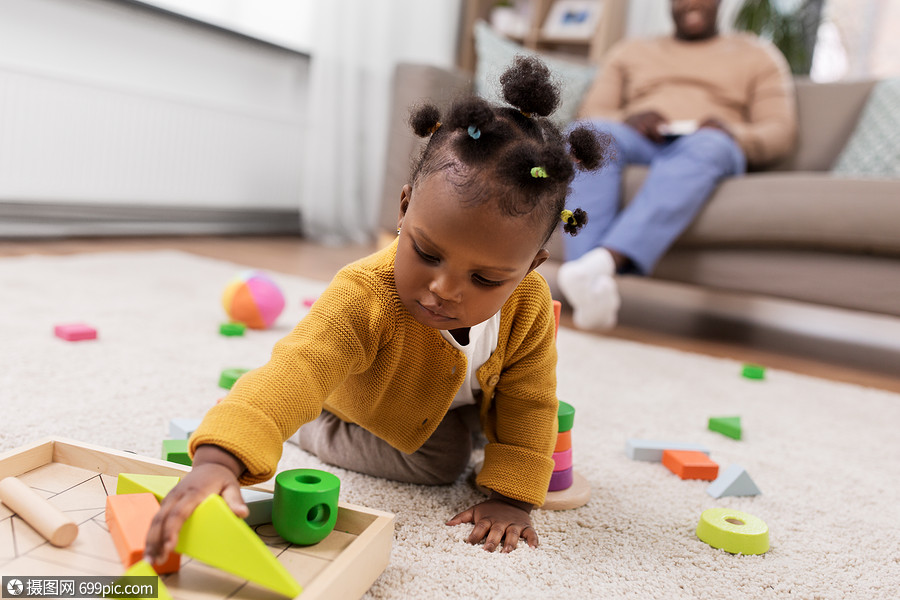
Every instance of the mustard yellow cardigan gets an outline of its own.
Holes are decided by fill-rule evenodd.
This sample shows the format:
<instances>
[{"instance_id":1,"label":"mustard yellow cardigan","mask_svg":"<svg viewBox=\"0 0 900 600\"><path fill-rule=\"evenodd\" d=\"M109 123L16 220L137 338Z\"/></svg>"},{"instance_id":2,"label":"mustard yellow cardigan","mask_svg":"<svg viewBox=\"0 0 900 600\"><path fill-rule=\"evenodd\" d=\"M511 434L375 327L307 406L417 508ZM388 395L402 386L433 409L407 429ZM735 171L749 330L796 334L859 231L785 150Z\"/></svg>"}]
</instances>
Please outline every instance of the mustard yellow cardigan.
<instances>
[{"instance_id":1,"label":"mustard yellow cardigan","mask_svg":"<svg viewBox=\"0 0 900 600\"><path fill-rule=\"evenodd\" d=\"M466 374L466 357L446 341L437 330L418 323L402 305L395 288L393 270L397 241L391 246L342 269L292 332L276 344L269 363L242 376L224 400L210 410L190 440L191 453L201 444L215 444L234 454L247 467L240 483L251 484L266 480L275 475L284 442L302 425L315 419L323 407L346 421L356 423L406 453L413 453L427 440L444 417ZM554 464L552 457L557 432L556 361L553 312L549 288L542 277L533 271L525 278L502 307L498 348L476 373L483 392L481 422L488 441L478 483L511 498L539 505L543 504Z\"/></svg>"}]
</instances>

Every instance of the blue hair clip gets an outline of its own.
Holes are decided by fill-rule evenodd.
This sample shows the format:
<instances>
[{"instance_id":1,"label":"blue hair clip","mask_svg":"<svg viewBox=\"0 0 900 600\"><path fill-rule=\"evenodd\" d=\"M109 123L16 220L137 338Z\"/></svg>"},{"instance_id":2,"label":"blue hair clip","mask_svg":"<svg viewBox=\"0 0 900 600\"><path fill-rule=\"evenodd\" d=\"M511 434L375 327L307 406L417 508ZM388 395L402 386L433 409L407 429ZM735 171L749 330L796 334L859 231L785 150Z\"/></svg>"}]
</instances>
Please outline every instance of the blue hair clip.
<instances>
[{"instance_id":1,"label":"blue hair clip","mask_svg":"<svg viewBox=\"0 0 900 600\"><path fill-rule=\"evenodd\" d=\"M474 125L470 125L467 130L468 134L471 138L476 140L481 137L481 131Z\"/></svg>"}]
</instances>

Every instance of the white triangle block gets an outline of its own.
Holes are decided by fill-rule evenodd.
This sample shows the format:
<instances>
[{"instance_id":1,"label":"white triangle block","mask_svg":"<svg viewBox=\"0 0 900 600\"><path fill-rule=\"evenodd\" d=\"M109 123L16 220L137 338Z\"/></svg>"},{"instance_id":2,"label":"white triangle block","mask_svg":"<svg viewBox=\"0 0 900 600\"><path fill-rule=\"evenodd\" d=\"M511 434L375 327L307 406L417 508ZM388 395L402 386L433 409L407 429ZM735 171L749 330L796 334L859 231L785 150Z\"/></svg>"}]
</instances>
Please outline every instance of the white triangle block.
<instances>
[{"instance_id":1,"label":"white triangle block","mask_svg":"<svg viewBox=\"0 0 900 600\"><path fill-rule=\"evenodd\" d=\"M732 464L714 480L707 489L707 493L716 499L725 496L754 496L762 493L744 468L736 464Z\"/></svg>"}]
</instances>

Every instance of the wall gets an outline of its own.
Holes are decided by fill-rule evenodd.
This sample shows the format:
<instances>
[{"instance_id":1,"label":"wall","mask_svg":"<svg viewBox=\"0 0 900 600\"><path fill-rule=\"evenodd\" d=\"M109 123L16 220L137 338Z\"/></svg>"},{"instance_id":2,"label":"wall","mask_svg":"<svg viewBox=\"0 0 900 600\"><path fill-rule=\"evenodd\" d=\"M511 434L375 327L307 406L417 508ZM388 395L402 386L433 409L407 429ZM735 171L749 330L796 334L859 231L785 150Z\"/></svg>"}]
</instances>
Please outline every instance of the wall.
<instances>
[{"instance_id":1,"label":"wall","mask_svg":"<svg viewBox=\"0 0 900 600\"><path fill-rule=\"evenodd\" d=\"M165 209L177 219L178 211L275 212L282 216L298 211L307 105L308 55L194 23L135 3L110 0L0 0L0 206L17 215L20 222L35 222L59 206L133 207L137 210Z\"/></svg>"}]
</instances>

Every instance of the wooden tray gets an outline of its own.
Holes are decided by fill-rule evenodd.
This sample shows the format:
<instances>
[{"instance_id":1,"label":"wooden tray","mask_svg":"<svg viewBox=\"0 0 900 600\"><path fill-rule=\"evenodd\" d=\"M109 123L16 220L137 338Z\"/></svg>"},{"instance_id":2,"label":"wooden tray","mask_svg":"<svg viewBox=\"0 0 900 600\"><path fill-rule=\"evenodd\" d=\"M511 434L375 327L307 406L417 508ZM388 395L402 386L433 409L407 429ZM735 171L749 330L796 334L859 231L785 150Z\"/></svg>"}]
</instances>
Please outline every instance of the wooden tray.
<instances>
[{"instance_id":1,"label":"wooden tray","mask_svg":"<svg viewBox=\"0 0 900 600\"><path fill-rule=\"evenodd\" d=\"M183 476L190 468L173 463L65 439L51 438L0 454L0 477L17 476L79 524L79 536L67 549L52 546L5 506L0 503L0 574L35 576L95 575L118 576L124 571L105 523L105 496L115 493L117 476L121 473L134 473ZM303 587L302 600L324 600L360 598L367 591L388 565L392 543L394 515L341 502L335 530L319 544L307 547L292 545L279 537L270 524L255 527L256 532ZM284 598L270 591L183 555L180 572L161 577L174 598L188 600L230 598ZM272 491L271 484L251 488Z\"/></svg>"}]
</instances>

